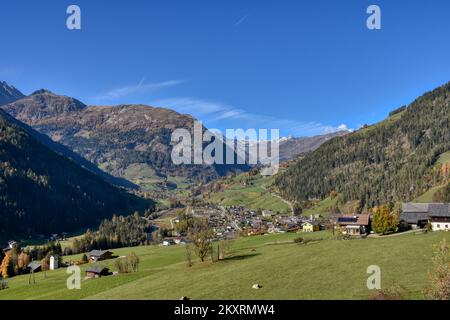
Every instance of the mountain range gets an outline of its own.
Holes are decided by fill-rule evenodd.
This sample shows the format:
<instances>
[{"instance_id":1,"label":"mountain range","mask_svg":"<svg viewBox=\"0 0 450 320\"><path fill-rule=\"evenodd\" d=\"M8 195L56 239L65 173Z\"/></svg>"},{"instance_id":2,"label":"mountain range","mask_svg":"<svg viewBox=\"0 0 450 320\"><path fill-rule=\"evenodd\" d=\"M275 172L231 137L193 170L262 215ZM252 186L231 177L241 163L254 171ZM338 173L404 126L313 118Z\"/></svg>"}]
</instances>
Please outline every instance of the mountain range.
<instances>
[{"instance_id":1,"label":"mountain range","mask_svg":"<svg viewBox=\"0 0 450 320\"><path fill-rule=\"evenodd\" d=\"M2 105L13 102L22 98L25 97L19 90L14 87L3 81L0 81L0 105Z\"/></svg>"},{"instance_id":2,"label":"mountain range","mask_svg":"<svg viewBox=\"0 0 450 320\"><path fill-rule=\"evenodd\" d=\"M171 133L178 128L193 129L194 118L168 109L143 105L89 106L74 98L55 94L43 88L27 96L4 82L0 82L0 97L4 103L0 108L0 211L3 223L0 229L4 234L21 233L52 232L92 225L102 218L116 213L120 214L153 209L153 201L140 198L129 193L122 188L148 190L154 186L155 178L166 179L168 184L176 184L180 176L191 186L200 181L204 182L250 169L248 165L174 165L171 160ZM447 197L450 179L450 83L421 96L409 105L394 110L385 121L352 132L342 131L314 137L280 139L280 161L295 160L274 178L274 185L282 197L306 208L314 201L332 198L337 211L350 203L356 211L363 212L379 204L411 200L434 188L442 188L439 199Z\"/></svg>"},{"instance_id":3,"label":"mountain range","mask_svg":"<svg viewBox=\"0 0 450 320\"><path fill-rule=\"evenodd\" d=\"M279 148L280 162L283 162L294 159L300 156L302 156L319 148L322 144L335 137L344 136L350 132L346 130L341 130L335 132L309 137L289 137L282 139L279 143Z\"/></svg>"},{"instance_id":4,"label":"mountain range","mask_svg":"<svg viewBox=\"0 0 450 320\"><path fill-rule=\"evenodd\" d=\"M47 90L41 89L28 96L1 107L4 110L19 120L30 125L36 130L48 136L54 141L66 146L111 175L128 179L144 188L157 177L179 176L188 179L206 181L237 171L249 170L246 165L216 165L210 166L188 165L175 165L171 160L171 151L173 146L171 142L171 133L178 128L185 128L192 132L195 119L189 115L184 115L168 109L151 107L144 105L92 106L87 106L76 99L55 94Z\"/></svg>"},{"instance_id":5,"label":"mountain range","mask_svg":"<svg viewBox=\"0 0 450 320\"><path fill-rule=\"evenodd\" d=\"M249 170L248 165L216 165L210 166L188 165L174 165L170 156L172 148L171 133L178 128L185 128L192 132L193 124L196 119L189 115L184 115L168 109L151 107L144 105L88 106L74 98L55 94L43 88L27 96L2 106L3 110L76 153L109 174L122 179L113 183L117 185L126 186L124 179L128 179L128 186L137 185L145 190L153 188L157 178L181 177L190 181L207 181L236 172ZM314 150L330 138L342 135L347 132L339 132L316 137L291 138L283 140L280 144L280 153L281 161L285 161Z\"/></svg>"}]
</instances>

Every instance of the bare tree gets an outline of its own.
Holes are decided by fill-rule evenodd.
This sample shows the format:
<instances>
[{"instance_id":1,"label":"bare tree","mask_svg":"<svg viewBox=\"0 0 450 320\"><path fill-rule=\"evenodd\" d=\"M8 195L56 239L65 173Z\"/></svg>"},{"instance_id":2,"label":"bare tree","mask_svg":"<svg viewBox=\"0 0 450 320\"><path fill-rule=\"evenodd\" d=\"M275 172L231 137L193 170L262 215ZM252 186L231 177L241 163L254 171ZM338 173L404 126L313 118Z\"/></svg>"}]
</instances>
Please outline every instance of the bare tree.
<instances>
[{"instance_id":1,"label":"bare tree","mask_svg":"<svg viewBox=\"0 0 450 320\"><path fill-rule=\"evenodd\" d=\"M138 256L134 253L136 252L131 252L128 256L127 258L133 272L137 272L139 267L140 260Z\"/></svg>"},{"instance_id":2,"label":"bare tree","mask_svg":"<svg viewBox=\"0 0 450 320\"><path fill-rule=\"evenodd\" d=\"M209 227L208 220L200 218L195 218L195 219L192 225L189 229L189 237L193 244L196 254L201 261L204 262L206 257L211 250L212 246L212 242L214 238L214 234L213 230Z\"/></svg>"},{"instance_id":3,"label":"bare tree","mask_svg":"<svg viewBox=\"0 0 450 320\"><path fill-rule=\"evenodd\" d=\"M186 258L188 267L192 267L193 264L192 259L192 245L188 244L187 246L186 244Z\"/></svg>"}]
</instances>

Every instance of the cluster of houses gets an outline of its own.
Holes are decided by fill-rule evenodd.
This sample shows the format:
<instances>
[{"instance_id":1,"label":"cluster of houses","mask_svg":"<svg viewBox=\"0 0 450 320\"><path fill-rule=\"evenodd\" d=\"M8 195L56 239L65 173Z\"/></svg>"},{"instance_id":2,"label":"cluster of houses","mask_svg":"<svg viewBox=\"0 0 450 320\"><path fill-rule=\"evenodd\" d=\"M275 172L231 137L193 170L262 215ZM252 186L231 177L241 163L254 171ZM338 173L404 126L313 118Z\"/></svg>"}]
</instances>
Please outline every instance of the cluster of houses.
<instances>
[{"instance_id":1,"label":"cluster of houses","mask_svg":"<svg viewBox=\"0 0 450 320\"><path fill-rule=\"evenodd\" d=\"M111 259L113 252L106 250L93 250L86 254L90 263L95 263L104 260ZM108 268L97 264L87 267L85 273L87 278L95 278L111 274ZM42 271L42 265L41 261L33 261L27 265L29 273L37 273ZM59 268L59 259L58 255L51 255L49 261L49 270L55 270Z\"/></svg>"},{"instance_id":2,"label":"cluster of houses","mask_svg":"<svg viewBox=\"0 0 450 320\"><path fill-rule=\"evenodd\" d=\"M228 207L230 208L217 207L202 211L202 215L208 215L210 219L210 223L216 232L219 238L226 236L230 237L238 233L246 235L254 235L266 233L279 233L296 231L307 232L313 232L333 228L340 228L344 234L352 236L363 236L372 233L371 224L372 217L371 214L364 214L336 215L328 220L321 218L318 214L307 217L301 216L287 216L277 215L269 210L263 210L259 213L242 207ZM433 231L446 231L450 230L450 204L446 203L403 203L400 218L400 223L401 229L410 229L423 228L429 225ZM198 209L191 211L195 214L200 212Z\"/></svg>"},{"instance_id":3,"label":"cluster of houses","mask_svg":"<svg viewBox=\"0 0 450 320\"><path fill-rule=\"evenodd\" d=\"M286 215L280 215L268 210L262 210L259 212L240 206L233 206L225 208L221 206L209 206L206 208L198 208L192 209L190 213L196 216L207 216L210 224L219 240L226 239L235 238L237 234L242 234L248 236L266 233L280 233L298 231L302 230L308 232L322 230L326 228L326 221L319 222L319 215L311 215L310 217Z\"/></svg>"},{"instance_id":4,"label":"cluster of houses","mask_svg":"<svg viewBox=\"0 0 450 320\"><path fill-rule=\"evenodd\" d=\"M422 229L429 225L432 231L450 231L450 203L402 203L402 211L400 215L400 225L401 229ZM341 228L345 234L352 236L368 235L371 231L371 222L372 216L369 214L356 214L354 215L335 215L334 226ZM307 232L311 232L320 230L318 221L308 221L303 226L303 231Z\"/></svg>"}]
</instances>

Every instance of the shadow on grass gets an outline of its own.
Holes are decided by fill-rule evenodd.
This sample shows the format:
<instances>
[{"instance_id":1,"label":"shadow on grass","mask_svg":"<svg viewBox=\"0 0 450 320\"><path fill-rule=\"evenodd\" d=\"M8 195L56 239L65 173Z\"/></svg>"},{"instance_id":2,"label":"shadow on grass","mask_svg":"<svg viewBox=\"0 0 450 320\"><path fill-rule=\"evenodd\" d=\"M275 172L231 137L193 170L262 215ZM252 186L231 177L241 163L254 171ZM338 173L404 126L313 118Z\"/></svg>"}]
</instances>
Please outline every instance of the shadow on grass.
<instances>
[{"instance_id":1,"label":"shadow on grass","mask_svg":"<svg viewBox=\"0 0 450 320\"><path fill-rule=\"evenodd\" d=\"M262 254L260 253L253 253L249 254L246 254L236 255L228 257L227 257L220 261L234 261L245 260L249 258L251 258Z\"/></svg>"}]
</instances>

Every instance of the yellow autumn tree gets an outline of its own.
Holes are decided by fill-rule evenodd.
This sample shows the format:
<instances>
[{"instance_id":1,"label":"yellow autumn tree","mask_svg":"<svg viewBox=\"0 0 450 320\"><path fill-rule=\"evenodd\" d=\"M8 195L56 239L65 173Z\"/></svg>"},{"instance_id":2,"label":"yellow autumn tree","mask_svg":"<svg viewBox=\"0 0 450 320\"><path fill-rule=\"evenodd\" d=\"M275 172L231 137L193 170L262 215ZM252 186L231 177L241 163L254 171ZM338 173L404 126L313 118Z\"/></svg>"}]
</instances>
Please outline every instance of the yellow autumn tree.
<instances>
[{"instance_id":1,"label":"yellow autumn tree","mask_svg":"<svg viewBox=\"0 0 450 320\"><path fill-rule=\"evenodd\" d=\"M14 269L12 255L12 250L11 250L6 253L4 258L0 267L0 271L2 276L4 279L10 277L14 276Z\"/></svg>"},{"instance_id":2,"label":"yellow autumn tree","mask_svg":"<svg viewBox=\"0 0 450 320\"><path fill-rule=\"evenodd\" d=\"M397 231L399 222L399 217L398 213L391 211L387 205L382 205L373 209L372 210L373 214L372 227L374 231L378 233L385 234Z\"/></svg>"},{"instance_id":3,"label":"yellow autumn tree","mask_svg":"<svg viewBox=\"0 0 450 320\"><path fill-rule=\"evenodd\" d=\"M28 254L24 252L23 252L19 255L18 260L18 268L20 272L24 272L29 264L30 262L30 258Z\"/></svg>"}]
</instances>

